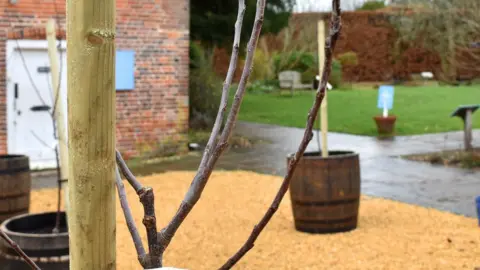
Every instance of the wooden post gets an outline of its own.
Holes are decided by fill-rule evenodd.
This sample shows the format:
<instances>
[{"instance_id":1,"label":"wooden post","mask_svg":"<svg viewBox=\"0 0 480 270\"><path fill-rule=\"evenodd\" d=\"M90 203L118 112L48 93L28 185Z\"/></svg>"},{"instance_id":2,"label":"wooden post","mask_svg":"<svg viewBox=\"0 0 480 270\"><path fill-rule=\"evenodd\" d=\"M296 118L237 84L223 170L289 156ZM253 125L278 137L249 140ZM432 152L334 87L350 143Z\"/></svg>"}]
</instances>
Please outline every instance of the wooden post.
<instances>
[{"instance_id":1,"label":"wooden post","mask_svg":"<svg viewBox=\"0 0 480 270\"><path fill-rule=\"evenodd\" d=\"M116 257L115 174L115 26L115 0L67 0L67 36L68 112L69 178L69 211L68 220L70 244L70 270L94 269L116 269Z\"/></svg>"},{"instance_id":2,"label":"wooden post","mask_svg":"<svg viewBox=\"0 0 480 270\"><path fill-rule=\"evenodd\" d=\"M464 126L464 142L465 150L468 151L473 151L472 140L472 111L471 109L467 109L465 113Z\"/></svg>"},{"instance_id":3,"label":"wooden post","mask_svg":"<svg viewBox=\"0 0 480 270\"><path fill-rule=\"evenodd\" d=\"M57 53L55 19L49 19L46 25L46 32L48 44L48 52L50 60L50 67L54 97L54 107L55 115L54 115L56 124L59 148L61 179L68 179L68 152L65 121L64 111L59 82L60 84L59 59ZM65 210L68 214L68 186L65 182L64 186L65 202Z\"/></svg>"},{"instance_id":4,"label":"wooden post","mask_svg":"<svg viewBox=\"0 0 480 270\"><path fill-rule=\"evenodd\" d=\"M321 119L322 147L322 157L328 157L328 142L327 137L328 129L328 125L327 96L328 90L326 90L325 95L323 101L321 105L320 114ZM318 21L318 53L319 69L320 81L321 83L321 78L323 73L325 54L324 50L325 48L325 25L323 20Z\"/></svg>"},{"instance_id":5,"label":"wooden post","mask_svg":"<svg viewBox=\"0 0 480 270\"><path fill-rule=\"evenodd\" d=\"M294 83L293 78L290 83L291 83L290 89L290 93L293 98L294 94Z\"/></svg>"}]
</instances>

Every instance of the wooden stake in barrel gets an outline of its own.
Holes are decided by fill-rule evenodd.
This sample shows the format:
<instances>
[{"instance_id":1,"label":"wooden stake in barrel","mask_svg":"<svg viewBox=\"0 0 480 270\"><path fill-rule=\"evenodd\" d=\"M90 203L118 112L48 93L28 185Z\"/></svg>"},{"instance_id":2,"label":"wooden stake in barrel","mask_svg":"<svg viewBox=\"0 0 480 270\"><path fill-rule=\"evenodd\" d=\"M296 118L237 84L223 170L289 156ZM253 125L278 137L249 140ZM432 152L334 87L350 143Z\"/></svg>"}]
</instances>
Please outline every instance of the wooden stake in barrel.
<instances>
[{"instance_id":1,"label":"wooden stake in barrel","mask_svg":"<svg viewBox=\"0 0 480 270\"><path fill-rule=\"evenodd\" d=\"M68 180L69 192L69 212L68 219L70 243L70 270L91 269L115 269L116 264L115 205L115 0L109 0L67 0L67 41L68 107L69 111L68 116L69 174Z\"/></svg>"},{"instance_id":2,"label":"wooden stake in barrel","mask_svg":"<svg viewBox=\"0 0 480 270\"><path fill-rule=\"evenodd\" d=\"M358 220L358 213L360 201L360 188L361 184L359 154L348 151L331 151L328 158L321 157L315 154L309 153L305 153L301 160L300 160L294 173L289 187L293 213L295 224L295 228L299 231L314 233L328 233L343 232L353 230L357 228ZM292 156L286 161L289 162Z\"/></svg>"},{"instance_id":3,"label":"wooden stake in barrel","mask_svg":"<svg viewBox=\"0 0 480 270\"><path fill-rule=\"evenodd\" d=\"M327 99L327 91L325 91L325 95L320 109L321 129L322 137L322 150L321 148L322 157L328 157L328 142L327 138L328 128L328 122ZM324 21L320 20L318 23L318 56L320 81L321 81L321 77L323 73L323 69L325 56L324 57L325 49L325 28Z\"/></svg>"}]
</instances>

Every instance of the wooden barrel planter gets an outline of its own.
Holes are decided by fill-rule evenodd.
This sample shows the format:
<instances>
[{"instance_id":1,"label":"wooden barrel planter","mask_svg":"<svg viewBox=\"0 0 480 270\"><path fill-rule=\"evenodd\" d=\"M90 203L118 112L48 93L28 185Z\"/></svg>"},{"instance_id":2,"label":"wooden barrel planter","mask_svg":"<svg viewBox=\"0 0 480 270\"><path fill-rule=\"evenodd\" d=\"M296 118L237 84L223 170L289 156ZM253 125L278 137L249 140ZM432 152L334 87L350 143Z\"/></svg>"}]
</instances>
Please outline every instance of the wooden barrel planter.
<instances>
[{"instance_id":1,"label":"wooden barrel planter","mask_svg":"<svg viewBox=\"0 0 480 270\"><path fill-rule=\"evenodd\" d=\"M21 214L28 213L30 201L31 179L29 163L29 159L27 156L19 155L0 155L0 223L11 217Z\"/></svg>"},{"instance_id":2,"label":"wooden barrel planter","mask_svg":"<svg viewBox=\"0 0 480 270\"><path fill-rule=\"evenodd\" d=\"M45 212L47 213L29 214L25 214L13 217L3 222L0 228L3 231L14 241L18 244L23 251L42 269L51 270L69 270L69 239L65 212L61 212L60 225L59 233L52 233L56 219L56 212ZM12 248L2 241L0 241L0 265L2 270L31 270L29 266Z\"/></svg>"},{"instance_id":3,"label":"wooden barrel planter","mask_svg":"<svg viewBox=\"0 0 480 270\"><path fill-rule=\"evenodd\" d=\"M360 194L360 172L359 155L353 152L347 151L330 151L328 157L324 158L317 152L308 152L300 159L291 180L289 189L291 200L295 226L298 231L313 233L327 233L344 232L354 230L357 226ZM291 155L287 159L288 163L293 156Z\"/></svg>"}]
</instances>

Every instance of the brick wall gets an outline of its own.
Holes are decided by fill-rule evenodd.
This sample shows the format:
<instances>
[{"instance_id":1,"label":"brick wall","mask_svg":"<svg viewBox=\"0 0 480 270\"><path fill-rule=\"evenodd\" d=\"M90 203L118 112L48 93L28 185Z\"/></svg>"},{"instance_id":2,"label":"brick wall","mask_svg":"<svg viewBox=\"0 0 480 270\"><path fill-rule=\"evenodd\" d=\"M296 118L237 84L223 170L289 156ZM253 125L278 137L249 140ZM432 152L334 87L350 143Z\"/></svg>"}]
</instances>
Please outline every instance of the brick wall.
<instances>
[{"instance_id":1,"label":"brick wall","mask_svg":"<svg viewBox=\"0 0 480 270\"><path fill-rule=\"evenodd\" d=\"M358 65L353 67L343 67L343 75L346 80L357 81L387 81L397 78L408 78L409 74L427 71L437 72L439 68L440 62L439 58L434 54L420 47L410 48L406 49L397 59L394 53L394 49L396 40L396 32L393 26L389 23L387 14L378 12L368 11L357 11L355 12L344 12L342 15L343 28L335 50L335 56L347 52L352 51L356 53L358 58ZM322 18L325 22L328 30L329 13L306 13L304 14L295 14L292 18L292 23L296 24L300 29L304 24L315 23Z\"/></svg>"},{"instance_id":2,"label":"brick wall","mask_svg":"<svg viewBox=\"0 0 480 270\"><path fill-rule=\"evenodd\" d=\"M131 91L117 91L117 146L127 158L143 154L161 152L169 150L182 151L186 149L186 132L188 128L188 77L189 7L189 0L139 0L135 1L117 0L117 49L135 49L135 89ZM59 14L61 28L65 30L65 1L20 0L14 6L7 0L0 0L0 152L6 153L6 115L5 46L7 38L45 39L44 25L48 19ZM59 31L59 36L64 36L64 31Z\"/></svg>"}]
</instances>

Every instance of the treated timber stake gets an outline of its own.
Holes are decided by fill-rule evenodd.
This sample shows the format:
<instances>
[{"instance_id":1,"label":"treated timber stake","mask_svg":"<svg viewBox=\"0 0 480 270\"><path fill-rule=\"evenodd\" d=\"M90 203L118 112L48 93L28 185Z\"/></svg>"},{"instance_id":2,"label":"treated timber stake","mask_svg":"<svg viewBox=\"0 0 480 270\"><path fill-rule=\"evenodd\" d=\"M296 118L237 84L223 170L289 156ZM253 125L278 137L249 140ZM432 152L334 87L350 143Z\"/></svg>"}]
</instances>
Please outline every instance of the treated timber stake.
<instances>
[{"instance_id":1,"label":"treated timber stake","mask_svg":"<svg viewBox=\"0 0 480 270\"><path fill-rule=\"evenodd\" d=\"M68 220L70 244L70 270L98 269L107 270L116 268L116 241L115 174L115 26L115 0L110 0L67 0L67 11L68 106L69 112L68 116L69 176L69 211Z\"/></svg>"},{"instance_id":2,"label":"treated timber stake","mask_svg":"<svg viewBox=\"0 0 480 270\"><path fill-rule=\"evenodd\" d=\"M322 146L321 152L323 157L328 157L328 137L327 139L328 131L328 118L327 95L327 91L325 91L323 101L321 105L321 109L320 116L321 120ZM325 53L325 25L323 20L318 21L318 52L319 58L318 56L319 68L319 74L323 74L324 69Z\"/></svg>"}]
</instances>

